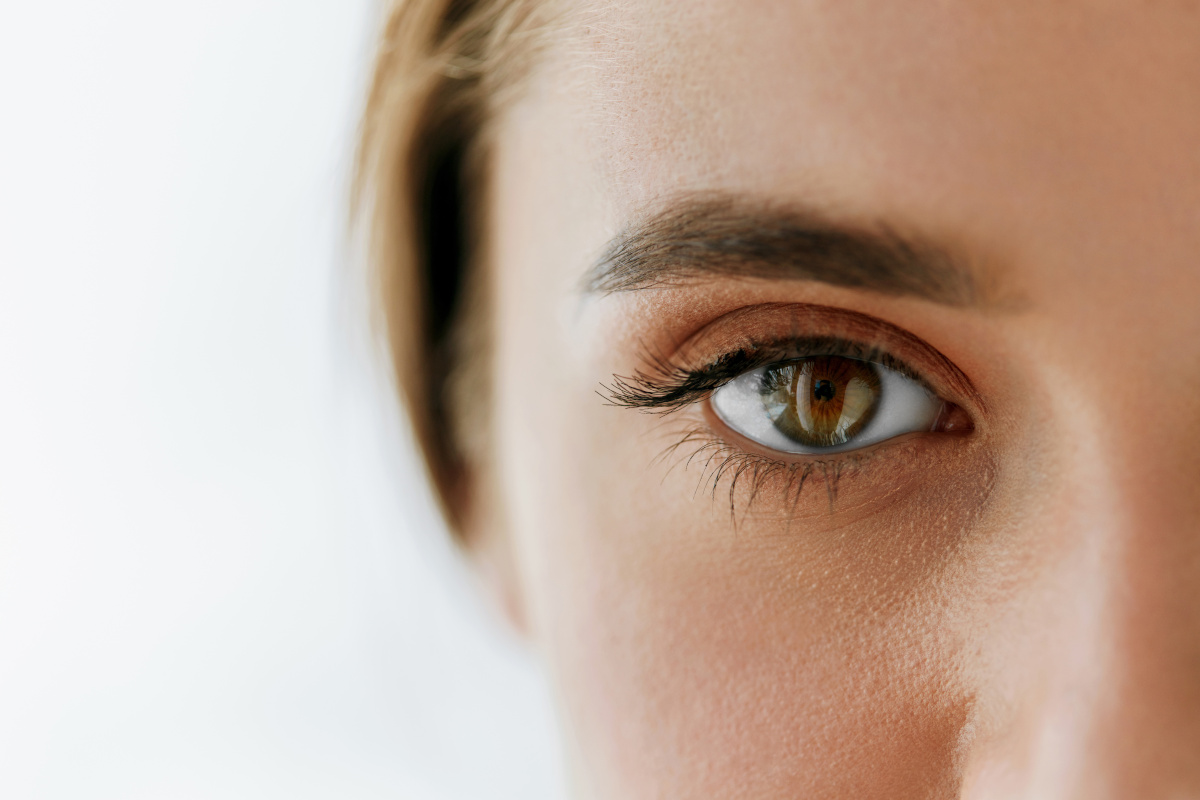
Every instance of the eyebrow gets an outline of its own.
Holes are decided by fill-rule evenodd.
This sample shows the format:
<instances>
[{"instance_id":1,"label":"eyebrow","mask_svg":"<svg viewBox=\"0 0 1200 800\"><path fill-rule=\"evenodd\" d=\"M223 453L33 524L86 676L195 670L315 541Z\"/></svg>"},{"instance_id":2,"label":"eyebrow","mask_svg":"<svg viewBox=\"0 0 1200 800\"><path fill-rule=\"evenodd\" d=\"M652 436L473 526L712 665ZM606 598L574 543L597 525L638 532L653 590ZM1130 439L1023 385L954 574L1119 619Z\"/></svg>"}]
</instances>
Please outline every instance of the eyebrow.
<instances>
[{"instance_id":1,"label":"eyebrow","mask_svg":"<svg viewBox=\"0 0 1200 800\"><path fill-rule=\"evenodd\" d=\"M894 296L909 296L949 306L970 306L982 303L974 273L948 250L917 237L902 235L886 225L842 225L809 210L776 206L723 195L706 195L677 200L635 223L612 239L585 277L586 292L602 295L681 285L722 277L734 277L817 282Z\"/></svg>"}]
</instances>

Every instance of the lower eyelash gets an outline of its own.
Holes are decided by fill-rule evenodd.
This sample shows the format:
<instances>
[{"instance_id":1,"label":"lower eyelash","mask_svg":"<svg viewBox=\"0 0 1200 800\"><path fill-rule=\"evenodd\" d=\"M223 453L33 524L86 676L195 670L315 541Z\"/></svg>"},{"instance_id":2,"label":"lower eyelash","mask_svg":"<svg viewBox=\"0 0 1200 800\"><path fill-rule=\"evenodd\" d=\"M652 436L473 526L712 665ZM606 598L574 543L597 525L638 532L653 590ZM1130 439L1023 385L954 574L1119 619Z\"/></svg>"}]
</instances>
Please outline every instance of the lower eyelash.
<instances>
[{"instance_id":1,"label":"lower eyelash","mask_svg":"<svg viewBox=\"0 0 1200 800\"><path fill-rule=\"evenodd\" d=\"M790 503L792 512L789 517L794 517L809 478L819 475L825 485L831 514L834 509L839 481L848 468L855 468L869 455L852 451L827 458L784 461L748 452L719 438L707 425L690 425L675 433L679 438L655 457L653 463L661 463L680 455L680 450L691 450L669 467L667 474L680 463L685 470L698 463L702 470L693 495L698 497L702 489L716 502L721 482L727 478L729 511L736 531L738 520L737 491L743 480L750 479L749 497L746 501L743 515L748 514L764 487L771 481L786 480L783 491L784 505Z\"/></svg>"}]
</instances>

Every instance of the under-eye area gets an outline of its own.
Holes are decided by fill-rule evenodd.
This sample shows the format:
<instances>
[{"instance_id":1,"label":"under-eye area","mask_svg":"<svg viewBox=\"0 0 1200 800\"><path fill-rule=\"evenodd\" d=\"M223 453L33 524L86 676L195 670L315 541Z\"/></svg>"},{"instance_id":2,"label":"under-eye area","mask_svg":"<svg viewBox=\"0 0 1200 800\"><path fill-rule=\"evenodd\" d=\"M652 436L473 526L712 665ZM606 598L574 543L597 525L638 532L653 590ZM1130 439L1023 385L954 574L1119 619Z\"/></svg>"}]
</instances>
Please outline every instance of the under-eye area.
<instances>
[{"instance_id":1,"label":"under-eye area","mask_svg":"<svg viewBox=\"0 0 1200 800\"><path fill-rule=\"evenodd\" d=\"M914 434L900 436L866 448L820 456L772 454L714 422L712 413L702 411L698 422L673 416L665 419L653 463L661 468L664 484L676 472L686 475L684 486L694 500L702 500L728 512L736 525L751 519L758 522L783 522L788 531L793 523L815 518L834 519L838 526L855 522L891 506L899 500L919 495L922 489L936 490L958 480L979 455L980 448L957 437L936 437Z\"/></svg>"}]
</instances>

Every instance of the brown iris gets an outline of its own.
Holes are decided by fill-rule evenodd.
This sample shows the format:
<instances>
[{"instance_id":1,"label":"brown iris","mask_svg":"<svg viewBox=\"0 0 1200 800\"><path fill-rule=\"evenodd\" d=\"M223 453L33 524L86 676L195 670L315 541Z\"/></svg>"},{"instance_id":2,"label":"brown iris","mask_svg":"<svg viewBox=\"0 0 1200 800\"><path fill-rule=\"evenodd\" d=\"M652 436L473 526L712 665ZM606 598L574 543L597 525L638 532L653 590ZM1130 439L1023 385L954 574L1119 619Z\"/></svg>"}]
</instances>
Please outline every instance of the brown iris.
<instances>
[{"instance_id":1,"label":"brown iris","mask_svg":"<svg viewBox=\"0 0 1200 800\"><path fill-rule=\"evenodd\" d=\"M871 362L837 356L815 356L801 359L770 367L764 371L761 395L764 407L778 430L799 443L814 447L832 447L844 444L864 429L876 412L881 392L879 373Z\"/></svg>"}]
</instances>

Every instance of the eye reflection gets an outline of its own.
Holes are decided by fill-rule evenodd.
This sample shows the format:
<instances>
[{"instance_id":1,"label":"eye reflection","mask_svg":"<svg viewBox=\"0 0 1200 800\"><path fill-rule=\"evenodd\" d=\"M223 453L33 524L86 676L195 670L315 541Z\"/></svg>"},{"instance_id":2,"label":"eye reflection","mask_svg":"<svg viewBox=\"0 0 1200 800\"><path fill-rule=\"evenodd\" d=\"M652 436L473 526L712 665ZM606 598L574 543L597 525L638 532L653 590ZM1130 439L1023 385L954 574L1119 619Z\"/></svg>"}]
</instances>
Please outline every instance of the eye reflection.
<instances>
[{"instance_id":1,"label":"eye reflection","mask_svg":"<svg viewBox=\"0 0 1200 800\"><path fill-rule=\"evenodd\" d=\"M767 447L792 453L821 453L853 450L910 432L932 430L945 404L918 382L882 364L840 356L821 355L783 362L748 371L717 390L712 397L712 406L720 418L734 430Z\"/></svg>"},{"instance_id":2,"label":"eye reflection","mask_svg":"<svg viewBox=\"0 0 1200 800\"><path fill-rule=\"evenodd\" d=\"M874 365L869 362L833 356L822 356L766 367L762 375L761 401L764 408L778 430L795 441L810 447L832 447L844 444L860 432L870 422L878 406L880 395L880 380Z\"/></svg>"}]
</instances>

